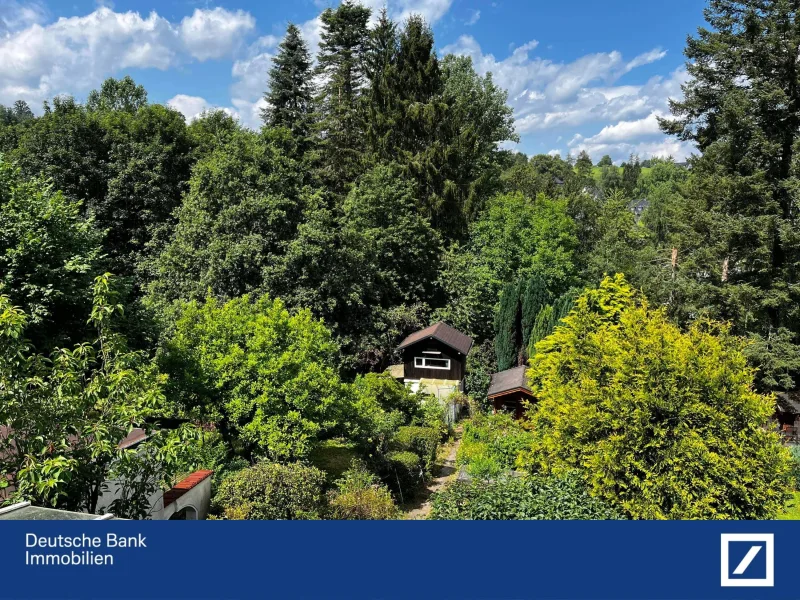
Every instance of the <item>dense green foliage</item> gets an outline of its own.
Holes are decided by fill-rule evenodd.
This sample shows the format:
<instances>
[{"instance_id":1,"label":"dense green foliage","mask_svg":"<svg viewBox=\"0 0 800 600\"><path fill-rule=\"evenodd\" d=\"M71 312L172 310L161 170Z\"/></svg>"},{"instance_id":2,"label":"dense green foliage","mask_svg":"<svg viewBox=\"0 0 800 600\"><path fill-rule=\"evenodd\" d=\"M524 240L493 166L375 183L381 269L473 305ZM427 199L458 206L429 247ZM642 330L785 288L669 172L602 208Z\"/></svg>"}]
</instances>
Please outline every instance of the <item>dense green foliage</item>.
<instances>
[{"instance_id":1,"label":"dense green foliage","mask_svg":"<svg viewBox=\"0 0 800 600\"><path fill-rule=\"evenodd\" d=\"M38 349L47 350L58 344L69 344L87 339L89 332L85 323L91 304L91 283L101 264L101 235L92 222L81 218L81 205L40 180L24 180L19 171L9 164L0 155L0 293L8 295L10 301L27 315L26 335Z\"/></svg>"},{"instance_id":2,"label":"dense green foliage","mask_svg":"<svg viewBox=\"0 0 800 600\"><path fill-rule=\"evenodd\" d=\"M256 299L246 295L223 304L210 297L202 304L191 302L182 307L173 336L167 341L162 362L167 372L172 374L173 391L179 403L205 420L213 420L233 446L239 444L244 455L266 456L273 460L293 459L307 455L317 437L335 426L342 412L341 406L345 392L333 366L336 348L328 330L306 310L291 315L279 300L271 300L266 296Z\"/></svg>"},{"instance_id":3,"label":"dense green foliage","mask_svg":"<svg viewBox=\"0 0 800 600\"><path fill-rule=\"evenodd\" d=\"M224 518L234 520L281 520L314 519L321 518L325 509L325 496L323 492L325 477L324 473L318 469L298 463L286 465L267 462L260 462L253 466L240 471L223 481L213 500L213 506Z\"/></svg>"},{"instance_id":4,"label":"dense green foliage","mask_svg":"<svg viewBox=\"0 0 800 600\"><path fill-rule=\"evenodd\" d=\"M457 452L456 461L457 466L466 468L466 472L472 477L481 478L496 477L515 468L517 457L523 452L530 449L532 440L531 434L523 429L520 423L507 414L499 413L495 415L484 415L478 414L470 421L465 424L461 444Z\"/></svg>"},{"instance_id":5,"label":"dense green foliage","mask_svg":"<svg viewBox=\"0 0 800 600\"><path fill-rule=\"evenodd\" d=\"M654 309L619 276L604 279L599 288L585 292L555 332L540 343L529 374L538 404L528 423L535 439L521 462L532 472L561 473L578 467L593 493L634 518L771 518L783 505L789 485L790 467L788 453L766 424L774 410L772 399L752 391L753 372L746 364L741 341L731 336L726 326L703 321L683 332L668 320L663 309Z\"/></svg>"},{"instance_id":6,"label":"dense green foliage","mask_svg":"<svg viewBox=\"0 0 800 600\"><path fill-rule=\"evenodd\" d=\"M602 520L623 518L619 513L602 501L590 495L580 477L574 474L568 474L560 477L548 476L534 476L526 478L504 477L490 481L482 480L456 481L434 496L430 520L552 520L575 519Z\"/></svg>"},{"instance_id":7,"label":"dense green foliage","mask_svg":"<svg viewBox=\"0 0 800 600\"><path fill-rule=\"evenodd\" d=\"M189 432L154 435L136 449L121 449L117 444L136 427L151 429L147 422L165 413L164 378L142 353L129 351L123 338L112 330L119 309L111 278L107 275L96 278L90 322L96 329L96 342L55 349L49 358L36 353L24 337L28 317L5 296L0 297L0 421L4 426L0 440L0 487L14 486L13 499L28 499L58 507L95 512L100 497L108 488L108 481L126 473L137 473L137 481L129 481L122 491L123 501L112 507L120 517L143 518L154 508L147 503L149 496L172 478L185 462L182 437Z\"/></svg>"},{"instance_id":8,"label":"dense green foliage","mask_svg":"<svg viewBox=\"0 0 800 600\"><path fill-rule=\"evenodd\" d=\"M710 0L706 27L687 43L689 81L662 127L699 148L690 169L669 159L631 156L619 166L608 156L529 156L500 148L518 139L506 93L465 56L440 55L430 25L413 13L398 24L358 2L346 0L322 11L317 56L297 26L289 25L264 78L263 128L252 132L221 110L206 112L187 125L180 112L148 101L146 90L129 76L107 80L82 103L66 95L51 99L38 114L22 100L0 110L0 408L0 462L20 498L94 511L107 478L119 476L127 486L112 509L122 515L145 516L147 494L193 468L214 468L216 489L231 479L219 510L232 517L322 517L329 497L339 518L390 517L393 510L385 486L402 502L430 476L438 444L450 433L445 404L454 402L474 409L457 461L481 481L453 489L453 514L489 515L496 498L499 514L533 519L549 515L603 516L606 505L632 517L770 517L782 506L791 464L767 426L775 404L768 392L793 389L800 366L798 302L797 155L800 110L794 6L785 2ZM400 360L396 348L402 338L440 319L474 338L464 379L466 394L444 399L416 395L383 371ZM536 403L523 427L507 416L484 416L491 374L532 361ZM149 442L128 453L115 445L134 427L146 427ZM503 473L521 467L558 476L507 481ZM302 491L287 515L278 505L294 486ZM374 474L356 468L344 475L355 456ZM303 470L304 460L324 466L326 473ZM271 489L284 474L291 486ZM541 506L550 493L554 511Z\"/></svg>"}]
</instances>

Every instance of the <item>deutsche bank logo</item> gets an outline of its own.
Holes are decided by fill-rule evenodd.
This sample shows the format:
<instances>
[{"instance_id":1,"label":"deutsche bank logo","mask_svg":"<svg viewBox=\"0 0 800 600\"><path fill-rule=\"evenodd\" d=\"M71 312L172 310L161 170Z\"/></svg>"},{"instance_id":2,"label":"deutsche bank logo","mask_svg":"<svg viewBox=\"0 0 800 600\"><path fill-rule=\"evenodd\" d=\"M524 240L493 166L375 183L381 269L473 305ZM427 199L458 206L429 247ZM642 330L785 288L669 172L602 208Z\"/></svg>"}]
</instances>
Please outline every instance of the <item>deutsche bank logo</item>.
<instances>
[{"instance_id":1,"label":"deutsche bank logo","mask_svg":"<svg viewBox=\"0 0 800 600\"><path fill-rule=\"evenodd\" d=\"M774 587L774 534L721 534L721 587Z\"/></svg>"}]
</instances>

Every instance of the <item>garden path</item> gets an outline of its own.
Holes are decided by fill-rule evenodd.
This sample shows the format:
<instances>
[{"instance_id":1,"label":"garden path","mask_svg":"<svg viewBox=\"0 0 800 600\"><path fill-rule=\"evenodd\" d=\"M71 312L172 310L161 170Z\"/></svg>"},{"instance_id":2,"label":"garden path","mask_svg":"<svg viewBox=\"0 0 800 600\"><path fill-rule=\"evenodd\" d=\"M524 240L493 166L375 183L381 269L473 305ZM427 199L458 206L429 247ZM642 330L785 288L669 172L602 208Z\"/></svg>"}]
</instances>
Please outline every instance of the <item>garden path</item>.
<instances>
[{"instance_id":1,"label":"garden path","mask_svg":"<svg viewBox=\"0 0 800 600\"><path fill-rule=\"evenodd\" d=\"M454 439L444 446L434 467L435 476L429 481L424 491L419 494L415 502L409 503L403 507L407 520L422 520L426 519L431 510L431 500L434 493L440 490L457 476L456 461L456 454L461 442L463 426L459 425L454 432Z\"/></svg>"}]
</instances>

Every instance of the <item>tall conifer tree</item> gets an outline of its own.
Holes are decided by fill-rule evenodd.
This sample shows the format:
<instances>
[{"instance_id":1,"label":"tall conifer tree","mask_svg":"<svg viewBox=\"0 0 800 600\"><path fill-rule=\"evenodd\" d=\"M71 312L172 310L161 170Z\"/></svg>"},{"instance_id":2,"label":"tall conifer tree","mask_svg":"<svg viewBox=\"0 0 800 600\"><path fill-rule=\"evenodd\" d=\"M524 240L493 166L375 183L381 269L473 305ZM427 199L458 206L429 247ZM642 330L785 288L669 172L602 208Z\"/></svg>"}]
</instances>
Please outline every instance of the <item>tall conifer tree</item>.
<instances>
[{"instance_id":1,"label":"tall conifer tree","mask_svg":"<svg viewBox=\"0 0 800 600\"><path fill-rule=\"evenodd\" d=\"M366 53L365 70L369 85L366 101L367 122L366 126L368 149L380 159L389 160L396 158L395 148L398 123L401 121L399 110L397 62L399 49L396 25L390 20L384 7L377 23L370 33L368 49Z\"/></svg>"},{"instance_id":2,"label":"tall conifer tree","mask_svg":"<svg viewBox=\"0 0 800 600\"><path fill-rule=\"evenodd\" d=\"M286 36L280 44L278 53L273 61L273 65L269 73L269 88L265 95L268 106L261 111L262 119L266 125L273 127L287 127L300 140L306 140L310 131L313 96L311 60L307 46L297 26L290 23L287 29Z\"/></svg>"},{"instance_id":3,"label":"tall conifer tree","mask_svg":"<svg viewBox=\"0 0 800 600\"><path fill-rule=\"evenodd\" d=\"M323 153L324 176L337 191L341 191L360 174L365 144L363 111L360 106L365 78L364 62L369 33L367 26L371 10L351 0L346 0L335 9L326 9L320 17L323 25L318 57L318 73L324 80L318 100L322 118L319 124Z\"/></svg>"},{"instance_id":4,"label":"tall conifer tree","mask_svg":"<svg viewBox=\"0 0 800 600\"><path fill-rule=\"evenodd\" d=\"M674 119L662 120L662 129L698 146L703 155L694 161L683 219L687 226L678 255L676 272L687 315L702 314L733 321L737 333L748 333L754 342L750 349L764 388L791 388L800 369L800 355L797 344L800 331L800 213L797 209L800 186L797 154L800 140L800 6L793 0L711 0L705 14L710 28L700 28L685 49L689 79L683 86L684 99L670 102Z\"/></svg>"}]
</instances>

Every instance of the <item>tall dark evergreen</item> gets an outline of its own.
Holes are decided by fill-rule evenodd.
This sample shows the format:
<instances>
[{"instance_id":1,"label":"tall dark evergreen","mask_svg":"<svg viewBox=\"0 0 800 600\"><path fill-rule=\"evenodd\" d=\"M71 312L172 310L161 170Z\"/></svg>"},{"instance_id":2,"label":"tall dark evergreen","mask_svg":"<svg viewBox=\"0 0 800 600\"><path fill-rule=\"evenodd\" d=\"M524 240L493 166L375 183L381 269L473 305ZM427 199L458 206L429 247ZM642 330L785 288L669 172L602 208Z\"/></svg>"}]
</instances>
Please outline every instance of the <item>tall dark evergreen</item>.
<instances>
[{"instance_id":1,"label":"tall dark evergreen","mask_svg":"<svg viewBox=\"0 0 800 600\"><path fill-rule=\"evenodd\" d=\"M797 208L799 186L797 153L800 130L800 7L796 1L711 0L704 14L711 27L699 29L696 37L690 37L685 51L690 79L683 85L684 99L670 102L674 119L661 121L664 130L697 145L703 155L694 161L687 197L693 199L682 218L687 227L677 252L677 275L689 314L705 314L733 321L736 331L753 337L752 358L760 368L761 381L764 388L792 388L794 376L800 368L797 344L800 327L800 239L797 234L800 217Z\"/></svg>"},{"instance_id":2,"label":"tall dark evergreen","mask_svg":"<svg viewBox=\"0 0 800 600\"><path fill-rule=\"evenodd\" d=\"M361 169L365 147L365 127L361 102L365 80L364 61L369 36L368 25L370 10L351 0L346 0L335 9L328 8L321 14L322 28L317 73L324 80L318 100L320 116L319 131L322 151L323 177L336 191L340 192L357 177Z\"/></svg>"},{"instance_id":3,"label":"tall dark evergreen","mask_svg":"<svg viewBox=\"0 0 800 600\"><path fill-rule=\"evenodd\" d=\"M524 289L524 282L520 281L507 284L500 297L500 301L495 319L495 348L497 359L497 369L501 371L517 366L520 357L522 312L521 296Z\"/></svg>"},{"instance_id":4,"label":"tall dark evergreen","mask_svg":"<svg viewBox=\"0 0 800 600\"><path fill-rule=\"evenodd\" d=\"M273 61L273 65L269 73L269 88L265 95L268 106L261 111L262 121L270 127L286 127L301 141L309 136L313 106L312 67L309 51L298 27L290 22L285 36Z\"/></svg>"},{"instance_id":5,"label":"tall dark evergreen","mask_svg":"<svg viewBox=\"0 0 800 600\"><path fill-rule=\"evenodd\" d=\"M396 158L397 128L401 121L398 91L398 80L397 65L399 48L397 28L388 16L384 7L375 27L371 30L365 60L365 70L369 85L365 100L367 118L366 127L368 150L382 160L392 160Z\"/></svg>"}]
</instances>

